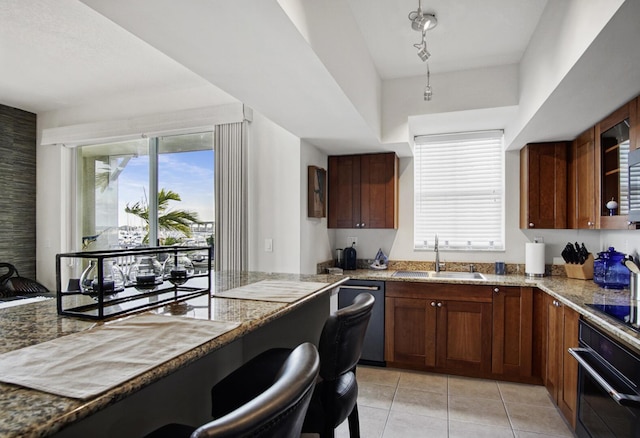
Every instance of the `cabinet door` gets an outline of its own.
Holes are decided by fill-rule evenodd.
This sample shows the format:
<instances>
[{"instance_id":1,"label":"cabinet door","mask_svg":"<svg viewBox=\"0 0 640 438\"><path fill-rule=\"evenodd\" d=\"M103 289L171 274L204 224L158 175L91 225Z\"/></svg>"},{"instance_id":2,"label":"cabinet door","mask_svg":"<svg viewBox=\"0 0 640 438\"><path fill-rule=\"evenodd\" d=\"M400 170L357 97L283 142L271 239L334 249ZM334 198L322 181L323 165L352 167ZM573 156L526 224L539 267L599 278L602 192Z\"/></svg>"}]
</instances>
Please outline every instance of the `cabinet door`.
<instances>
[{"instance_id":1,"label":"cabinet door","mask_svg":"<svg viewBox=\"0 0 640 438\"><path fill-rule=\"evenodd\" d=\"M628 173L627 164L631 141L631 121L630 114L636 100L626 104L595 125L596 163L599 176L599 196L600 202L597 208L599 217L599 229L628 229L628 209L629 205L628 188ZM609 211L606 207L606 203L613 199L618 203L617 214L609 216Z\"/></svg>"},{"instance_id":2,"label":"cabinet door","mask_svg":"<svg viewBox=\"0 0 640 438\"><path fill-rule=\"evenodd\" d=\"M599 177L596 167L595 154L594 129L591 128L577 138L572 144L569 170L568 215L569 227L575 229L592 229L597 228L597 217L598 219L597 208L599 204L599 187L597 183Z\"/></svg>"},{"instance_id":3,"label":"cabinet door","mask_svg":"<svg viewBox=\"0 0 640 438\"><path fill-rule=\"evenodd\" d=\"M562 379L558 397L558 405L562 413L575 430L576 422L577 396L578 384L578 363L568 352L568 348L575 348L579 346L579 314L574 310L562 305L562 325L563 341L561 350L562 358Z\"/></svg>"},{"instance_id":4,"label":"cabinet door","mask_svg":"<svg viewBox=\"0 0 640 438\"><path fill-rule=\"evenodd\" d=\"M484 375L489 372L491 359L491 304L479 302L449 301L438 301L437 314L437 366L448 370L463 371L469 375Z\"/></svg>"},{"instance_id":5,"label":"cabinet door","mask_svg":"<svg viewBox=\"0 0 640 438\"><path fill-rule=\"evenodd\" d=\"M360 198L361 194L360 185L360 157L356 155L351 155L347 156L330 156L328 164L328 228L356 228L360 221Z\"/></svg>"},{"instance_id":6,"label":"cabinet door","mask_svg":"<svg viewBox=\"0 0 640 438\"><path fill-rule=\"evenodd\" d=\"M545 385L553 400L557 403L560 387L562 359L563 332L562 325L562 309L558 304L557 300L549 295L545 295L545 303L547 310L547 343L546 366Z\"/></svg>"},{"instance_id":7,"label":"cabinet door","mask_svg":"<svg viewBox=\"0 0 640 438\"><path fill-rule=\"evenodd\" d=\"M360 183L361 195L361 207L360 228L397 228L397 192L398 188L397 177L398 158L394 153L361 155L360 159L361 163Z\"/></svg>"},{"instance_id":8,"label":"cabinet door","mask_svg":"<svg viewBox=\"0 0 640 438\"><path fill-rule=\"evenodd\" d=\"M428 300L416 298L387 298L385 300L385 358L386 362L415 366L419 368L435 366L435 333L436 323L435 306L431 306Z\"/></svg>"},{"instance_id":9,"label":"cabinet door","mask_svg":"<svg viewBox=\"0 0 640 438\"><path fill-rule=\"evenodd\" d=\"M578 324L579 316L577 312L561 304L551 296L547 295L547 313L548 320L547 371L545 385L554 400L569 423L575 428L577 400L578 370L578 364L568 352L568 348L578 347Z\"/></svg>"},{"instance_id":10,"label":"cabinet door","mask_svg":"<svg viewBox=\"0 0 640 438\"><path fill-rule=\"evenodd\" d=\"M532 378L533 300L533 289L528 287L502 287L494 287L494 292L492 309L493 315L492 373L500 376L524 379Z\"/></svg>"},{"instance_id":11,"label":"cabinet door","mask_svg":"<svg viewBox=\"0 0 640 438\"><path fill-rule=\"evenodd\" d=\"M520 152L520 228L524 229L535 228L554 228L561 229L567 227L567 154L568 144L563 142L555 143L540 143L527 145Z\"/></svg>"}]
</instances>

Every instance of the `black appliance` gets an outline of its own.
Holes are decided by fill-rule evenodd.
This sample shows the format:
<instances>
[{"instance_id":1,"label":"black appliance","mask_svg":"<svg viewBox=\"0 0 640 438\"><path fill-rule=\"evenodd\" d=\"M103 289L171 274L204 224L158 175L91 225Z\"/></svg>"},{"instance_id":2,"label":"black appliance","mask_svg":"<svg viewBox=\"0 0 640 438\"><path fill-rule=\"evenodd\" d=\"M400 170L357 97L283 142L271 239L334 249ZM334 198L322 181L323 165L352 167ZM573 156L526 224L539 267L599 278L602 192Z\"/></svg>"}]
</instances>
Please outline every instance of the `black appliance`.
<instances>
[{"instance_id":1,"label":"black appliance","mask_svg":"<svg viewBox=\"0 0 640 438\"><path fill-rule=\"evenodd\" d=\"M343 249L343 259L344 257L343 268L345 270L357 270L357 255L356 250L353 246Z\"/></svg>"},{"instance_id":2,"label":"black appliance","mask_svg":"<svg viewBox=\"0 0 640 438\"><path fill-rule=\"evenodd\" d=\"M385 283L381 281L355 280L349 280L340 286L338 294L338 308L343 308L352 304L355 297L362 292L368 292L374 296L375 301L367 330L365 336L360 363L366 365L385 366L384 357L384 317Z\"/></svg>"},{"instance_id":3,"label":"black appliance","mask_svg":"<svg viewBox=\"0 0 640 438\"><path fill-rule=\"evenodd\" d=\"M605 314L618 321L624 324L628 327L634 330L640 334L640 317L638 305L624 304L591 304L587 303L586 306Z\"/></svg>"},{"instance_id":4,"label":"black appliance","mask_svg":"<svg viewBox=\"0 0 640 438\"><path fill-rule=\"evenodd\" d=\"M579 348L570 348L569 352L579 362L578 387L578 399L576 432L579 438L640 438L640 355L623 346L584 321L579 322Z\"/></svg>"}]
</instances>

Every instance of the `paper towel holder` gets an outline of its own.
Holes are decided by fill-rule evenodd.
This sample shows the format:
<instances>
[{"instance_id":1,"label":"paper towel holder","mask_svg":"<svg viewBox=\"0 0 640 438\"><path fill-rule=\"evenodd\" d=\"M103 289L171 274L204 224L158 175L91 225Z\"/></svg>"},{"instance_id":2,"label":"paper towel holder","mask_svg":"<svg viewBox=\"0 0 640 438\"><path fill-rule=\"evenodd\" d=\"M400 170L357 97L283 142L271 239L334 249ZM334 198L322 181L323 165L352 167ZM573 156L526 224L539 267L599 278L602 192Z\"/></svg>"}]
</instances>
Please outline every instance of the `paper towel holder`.
<instances>
[{"instance_id":1,"label":"paper towel holder","mask_svg":"<svg viewBox=\"0 0 640 438\"><path fill-rule=\"evenodd\" d=\"M535 237L532 243L525 243L525 276L528 278L537 278L544 277L546 273L546 269L544 251L545 251L544 238L540 237Z\"/></svg>"}]
</instances>

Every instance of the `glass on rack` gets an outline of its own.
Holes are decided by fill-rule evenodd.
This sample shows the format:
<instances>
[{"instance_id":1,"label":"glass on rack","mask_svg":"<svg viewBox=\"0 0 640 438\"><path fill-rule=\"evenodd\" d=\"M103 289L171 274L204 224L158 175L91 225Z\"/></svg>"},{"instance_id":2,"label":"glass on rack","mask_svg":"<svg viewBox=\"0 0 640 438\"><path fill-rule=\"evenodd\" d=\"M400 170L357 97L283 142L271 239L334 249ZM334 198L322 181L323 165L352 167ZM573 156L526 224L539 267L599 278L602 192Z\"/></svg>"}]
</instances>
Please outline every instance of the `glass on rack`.
<instances>
[{"instance_id":1,"label":"glass on rack","mask_svg":"<svg viewBox=\"0 0 640 438\"><path fill-rule=\"evenodd\" d=\"M136 261L130 269L129 274L129 280L138 290L153 290L163 282L163 268L162 266L155 256L147 255L136 256Z\"/></svg>"},{"instance_id":2,"label":"glass on rack","mask_svg":"<svg viewBox=\"0 0 640 438\"><path fill-rule=\"evenodd\" d=\"M181 285L187 282L188 279L193 276L195 271L193 263L190 258L183 254L177 253L179 254L172 254L164 261L164 278L166 279L175 285Z\"/></svg>"}]
</instances>

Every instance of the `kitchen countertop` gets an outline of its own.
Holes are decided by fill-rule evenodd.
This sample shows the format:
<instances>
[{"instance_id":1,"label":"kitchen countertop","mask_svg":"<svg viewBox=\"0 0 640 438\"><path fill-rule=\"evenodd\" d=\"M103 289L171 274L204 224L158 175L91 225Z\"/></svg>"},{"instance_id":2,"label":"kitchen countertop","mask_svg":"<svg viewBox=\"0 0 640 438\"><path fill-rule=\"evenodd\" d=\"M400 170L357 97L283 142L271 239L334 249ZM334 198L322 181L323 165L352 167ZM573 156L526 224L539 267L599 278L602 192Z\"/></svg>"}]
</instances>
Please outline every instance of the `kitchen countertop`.
<instances>
[{"instance_id":1,"label":"kitchen countertop","mask_svg":"<svg viewBox=\"0 0 640 438\"><path fill-rule=\"evenodd\" d=\"M81 400L59 396L18 386L0 383L0 437L11 437L46 436L56 432L66 425L86 417L124 398L233 341L293 311L311 300L333 289L348 278L323 275L295 275L248 272L238 273L215 273L213 281L214 293L249 285L264 280L329 283L329 285L291 303L212 297L211 312L194 310L190 317L220 321L236 321L241 323L239 327L209 341L202 345L128 381L121 385L89 400ZM102 323L57 315L55 300L47 300L0 310L0 331L3 335L0 344L0 354L48 341L67 335L84 331ZM167 306L156 309L155 313L171 313L171 309ZM206 295L197 298L206 303ZM46 363L42 370L46 373Z\"/></svg>"},{"instance_id":2,"label":"kitchen countertop","mask_svg":"<svg viewBox=\"0 0 640 438\"><path fill-rule=\"evenodd\" d=\"M603 313L597 311L585 305L595 303L600 304L629 303L630 297L630 289L614 290L601 288L591 280L572 279L562 276L553 276L533 278L529 278L522 275L498 275L482 273L485 279L415 278L401 278L393 277L395 270L356 270L354 271L344 271L343 275L354 279L388 281L471 284L497 286L526 286L537 287L557 299L562 303L577 311L585 319L628 346L640 352L640 334L628 326Z\"/></svg>"},{"instance_id":3,"label":"kitchen countertop","mask_svg":"<svg viewBox=\"0 0 640 438\"><path fill-rule=\"evenodd\" d=\"M0 383L0 437L46 436L69 424L91 415L157 381L183 367L282 316L349 279L470 284L494 286L529 286L539 288L578 312L585 318L624 343L640 351L640 334L609 317L587 307L584 303L629 301L629 290L615 291L602 289L589 280L578 280L559 277L527 278L521 275L503 275L483 274L486 279L464 279L434 278L420 279L391 277L395 271L346 270L344 275L296 275L247 272L239 273L215 273L214 282L213 310L209 313L194 311L192 317L216 320L242 322L239 327L151 370L101 395L86 401L58 396L17 386ZM0 330L4 334L0 346L0 354L86 330L100 323L56 315L55 299L0 310ZM255 283L264 280L328 282L329 286L292 303L261 301L215 297L215 293ZM166 306L155 311L159 313L170 313Z\"/></svg>"}]
</instances>

